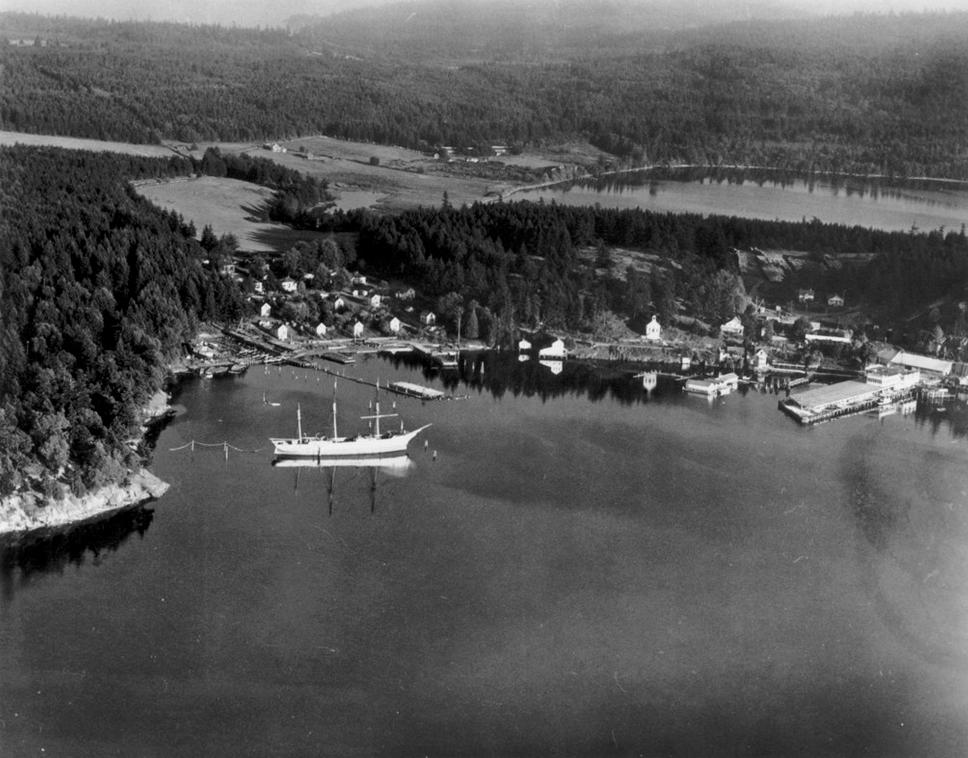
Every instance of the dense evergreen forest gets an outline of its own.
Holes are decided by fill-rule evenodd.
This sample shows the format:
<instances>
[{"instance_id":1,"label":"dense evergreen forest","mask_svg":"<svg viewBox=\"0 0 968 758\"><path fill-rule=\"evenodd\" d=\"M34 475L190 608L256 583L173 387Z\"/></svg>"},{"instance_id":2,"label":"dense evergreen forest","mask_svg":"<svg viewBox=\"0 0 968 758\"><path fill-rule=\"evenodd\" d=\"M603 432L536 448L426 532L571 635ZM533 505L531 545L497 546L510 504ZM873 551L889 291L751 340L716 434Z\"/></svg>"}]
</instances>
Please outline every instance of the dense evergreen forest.
<instances>
[{"instance_id":1,"label":"dense evergreen forest","mask_svg":"<svg viewBox=\"0 0 968 758\"><path fill-rule=\"evenodd\" d=\"M195 239L195 230L175 215L160 210L137 195L128 185L128 178L179 173L179 162L39 148L0 148L0 494L31 487L54 497L61 482L77 492L123 478L132 456L125 443L137 430L138 410L162 382L165 364L195 332L199 319L238 318L243 304L236 284L202 262L208 254Z\"/></svg>"},{"instance_id":2,"label":"dense evergreen forest","mask_svg":"<svg viewBox=\"0 0 968 758\"><path fill-rule=\"evenodd\" d=\"M363 211L331 214L331 229L359 230L359 248L368 266L386 274L408 278L422 291L462 306L479 322L482 338L506 342L517 323L581 330L593 328L596 319L608 310L636 323L656 312L665 324L680 312L717 324L732 317L741 306L743 292L734 248L793 249L809 252L816 262L814 280L801 280L801 285L824 285L831 291L849 290L854 301L862 302L872 315L889 320L903 317L937 299L960 300L968 299L968 239L964 231L905 233L821 223L765 221L743 218L519 202L419 209L392 216ZM823 256L845 252L875 254L864 267L825 270ZM654 264L617 271L608 249L617 247L640 251Z\"/></svg>"},{"instance_id":3,"label":"dense evergreen forest","mask_svg":"<svg viewBox=\"0 0 968 758\"><path fill-rule=\"evenodd\" d=\"M968 178L968 13L853 17L825 20L739 23L678 33L649 32L645 16L624 16L604 2L596 23L547 37L534 17L509 15L511 6L489 5L484 19L425 3L375 13L342 14L291 33L156 23L114 23L0 14L0 57L5 85L0 93L0 126L7 129L131 141L263 140L316 133L421 148L587 139L635 164L671 162L769 165L783 168ZM403 11L417 16L407 25L397 18Z\"/></svg>"}]
</instances>

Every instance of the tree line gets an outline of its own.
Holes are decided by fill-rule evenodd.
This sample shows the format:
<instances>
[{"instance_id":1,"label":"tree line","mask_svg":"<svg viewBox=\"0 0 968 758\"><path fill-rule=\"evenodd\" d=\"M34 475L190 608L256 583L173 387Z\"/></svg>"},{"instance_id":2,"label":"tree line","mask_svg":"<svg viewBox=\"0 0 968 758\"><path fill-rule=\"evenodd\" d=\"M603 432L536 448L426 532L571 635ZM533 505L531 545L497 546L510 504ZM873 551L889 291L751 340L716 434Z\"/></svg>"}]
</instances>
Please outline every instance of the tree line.
<instances>
[{"instance_id":1,"label":"tree line","mask_svg":"<svg viewBox=\"0 0 968 758\"><path fill-rule=\"evenodd\" d=\"M743 292L735 250L755 248L809 251L821 274L801 284L825 283L832 292L849 287L853 301L862 303L873 315L894 319L938 298L968 298L968 240L964 231L891 232L811 221L788 222L693 214L655 213L647 210L569 206L523 201L416 209L391 216L363 210L328 214L329 229L359 232L359 248L368 268L412 282L417 289L438 299L452 295L483 324L481 338L509 342L517 324L589 331L605 312L617 313L639 326L654 313L667 324L680 312L717 325L738 312ZM822 264L826 255L864 252L870 261L860 266L828 271ZM614 247L640 251L651 264L621 267L612 259Z\"/></svg>"},{"instance_id":2,"label":"tree line","mask_svg":"<svg viewBox=\"0 0 968 758\"><path fill-rule=\"evenodd\" d=\"M170 161L19 146L0 148L0 462L0 495L31 487L53 497L66 485L77 493L122 479L135 460L125 441L137 435L140 407L162 385L166 364L194 334L200 320L239 318L244 305L236 283L220 274L195 238L195 230L177 215L159 209L135 193L128 182L132 165L139 165L141 174L170 171Z\"/></svg>"},{"instance_id":3,"label":"tree line","mask_svg":"<svg viewBox=\"0 0 968 758\"><path fill-rule=\"evenodd\" d=\"M635 164L676 163L769 165L799 171L833 171L967 178L968 13L739 25L681 34L638 46L622 37L575 39L564 60L531 55L493 58L447 45L461 35L436 34L440 41L411 56L417 43L375 23L371 39L348 37L338 50L333 41L335 22L288 35L279 32L145 23L102 23L9 14L0 16L7 37L42 30L44 45L0 45L5 84L0 94L0 126L7 129L139 142L266 139L320 134L427 149L435 145L534 144L564 139L586 139Z\"/></svg>"}]
</instances>

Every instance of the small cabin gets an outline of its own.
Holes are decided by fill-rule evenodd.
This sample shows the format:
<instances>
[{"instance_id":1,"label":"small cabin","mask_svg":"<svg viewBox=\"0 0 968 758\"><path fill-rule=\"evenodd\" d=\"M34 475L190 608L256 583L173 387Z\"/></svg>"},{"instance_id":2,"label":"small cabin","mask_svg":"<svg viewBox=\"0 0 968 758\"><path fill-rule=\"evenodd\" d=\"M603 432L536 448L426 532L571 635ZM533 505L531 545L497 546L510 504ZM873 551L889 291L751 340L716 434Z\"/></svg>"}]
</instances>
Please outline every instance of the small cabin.
<instances>
[{"instance_id":1,"label":"small cabin","mask_svg":"<svg viewBox=\"0 0 968 758\"><path fill-rule=\"evenodd\" d=\"M263 281L259 280L255 280L253 283L253 291L257 294L264 294L265 288Z\"/></svg>"},{"instance_id":2,"label":"small cabin","mask_svg":"<svg viewBox=\"0 0 968 758\"><path fill-rule=\"evenodd\" d=\"M524 352L530 351L533 345L527 340L521 339L518 344L518 349L519 353Z\"/></svg>"},{"instance_id":3,"label":"small cabin","mask_svg":"<svg viewBox=\"0 0 968 758\"><path fill-rule=\"evenodd\" d=\"M272 309L270 303L263 303L260 309L260 317L264 319L270 317Z\"/></svg>"},{"instance_id":4,"label":"small cabin","mask_svg":"<svg viewBox=\"0 0 968 758\"><path fill-rule=\"evenodd\" d=\"M798 292L798 302L803 303L813 302L815 297L814 290L810 289L800 289Z\"/></svg>"},{"instance_id":5,"label":"small cabin","mask_svg":"<svg viewBox=\"0 0 968 758\"><path fill-rule=\"evenodd\" d=\"M333 307L335 311L339 312L343 311L346 307L346 303L343 297L337 295L333 301Z\"/></svg>"},{"instance_id":6,"label":"small cabin","mask_svg":"<svg viewBox=\"0 0 968 758\"><path fill-rule=\"evenodd\" d=\"M564 342L560 339L555 339L551 345L539 351L539 358L544 359L548 359L561 360L565 358L567 353Z\"/></svg>"},{"instance_id":7,"label":"small cabin","mask_svg":"<svg viewBox=\"0 0 968 758\"><path fill-rule=\"evenodd\" d=\"M315 332L318 337L325 337L328 331L327 327L324 323L320 322L315 328Z\"/></svg>"},{"instance_id":8,"label":"small cabin","mask_svg":"<svg viewBox=\"0 0 968 758\"><path fill-rule=\"evenodd\" d=\"M651 341L659 341L661 338L661 327L655 315L653 315L650 321L645 328L645 339Z\"/></svg>"},{"instance_id":9,"label":"small cabin","mask_svg":"<svg viewBox=\"0 0 968 758\"><path fill-rule=\"evenodd\" d=\"M762 371L769 368L769 354L765 349L760 348L753 354L753 368L757 371Z\"/></svg>"},{"instance_id":10,"label":"small cabin","mask_svg":"<svg viewBox=\"0 0 968 758\"><path fill-rule=\"evenodd\" d=\"M843 307L845 302L843 297L838 294L834 294L827 298L827 306L834 307L838 308Z\"/></svg>"},{"instance_id":11,"label":"small cabin","mask_svg":"<svg viewBox=\"0 0 968 758\"><path fill-rule=\"evenodd\" d=\"M723 335L728 336L741 336L744 332L744 327L739 317L734 316L732 319L721 325L720 330Z\"/></svg>"},{"instance_id":12,"label":"small cabin","mask_svg":"<svg viewBox=\"0 0 968 758\"><path fill-rule=\"evenodd\" d=\"M374 293L368 298L368 302L371 307L376 308L380 306L382 301L382 298L380 294Z\"/></svg>"},{"instance_id":13,"label":"small cabin","mask_svg":"<svg viewBox=\"0 0 968 758\"><path fill-rule=\"evenodd\" d=\"M436 317L434 313L430 311L425 311L420 314L420 321L422 325L427 326L434 326L436 323Z\"/></svg>"},{"instance_id":14,"label":"small cabin","mask_svg":"<svg viewBox=\"0 0 968 758\"><path fill-rule=\"evenodd\" d=\"M282 324L275 330L275 335L278 340L284 341L288 341L290 336L289 326Z\"/></svg>"},{"instance_id":15,"label":"small cabin","mask_svg":"<svg viewBox=\"0 0 968 758\"><path fill-rule=\"evenodd\" d=\"M352 330L353 338L356 339L362 338L364 330L364 326L362 322L356 321L353 325Z\"/></svg>"},{"instance_id":16,"label":"small cabin","mask_svg":"<svg viewBox=\"0 0 968 758\"><path fill-rule=\"evenodd\" d=\"M388 325L388 329L391 334L399 334L402 325L398 317L394 317L390 319Z\"/></svg>"}]
</instances>

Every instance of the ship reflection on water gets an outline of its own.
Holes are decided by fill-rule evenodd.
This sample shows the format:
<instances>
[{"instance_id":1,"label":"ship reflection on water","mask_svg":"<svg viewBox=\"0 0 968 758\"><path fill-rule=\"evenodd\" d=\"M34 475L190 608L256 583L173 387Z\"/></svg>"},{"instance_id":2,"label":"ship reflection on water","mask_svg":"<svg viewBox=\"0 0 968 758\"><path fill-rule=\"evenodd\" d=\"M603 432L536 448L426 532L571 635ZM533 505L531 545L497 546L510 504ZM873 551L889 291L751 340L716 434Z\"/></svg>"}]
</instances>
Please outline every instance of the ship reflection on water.
<instances>
[{"instance_id":1,"label":"ship reflection on water","mask_svg":"<svg viewBox=\"0 0 968 758\"><path fill-rule=\"evenodd\" d=\"M301 474L308 475L303 469L314 469L322 473L327 473L328 513L332 516L336 497L338 468L345 470L344 484L348 485L362 473L366 480L369 489L371 513L376 511L377 494L380 482L380 475L390 478L401 478L407 476L415 466L414 461L406 454L390 456L336 457L299 458L277 457L271 462L274 468L294 468L294 491L299 491Z\"/></svg>"}]
</instances>

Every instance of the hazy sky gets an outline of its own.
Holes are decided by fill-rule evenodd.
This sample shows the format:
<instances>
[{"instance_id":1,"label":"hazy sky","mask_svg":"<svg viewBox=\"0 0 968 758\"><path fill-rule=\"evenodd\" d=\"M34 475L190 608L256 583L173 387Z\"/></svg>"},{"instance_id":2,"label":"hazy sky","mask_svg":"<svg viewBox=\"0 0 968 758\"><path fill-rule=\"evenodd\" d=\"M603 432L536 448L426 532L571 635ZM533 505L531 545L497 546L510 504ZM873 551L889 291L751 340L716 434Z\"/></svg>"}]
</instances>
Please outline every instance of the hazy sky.
<instances>
[{"instance_id":1,"label":"hazy sky","mask_svg":"<svg viewBox=\"0 0 968 758\"><path fill-rule=\"evenodd\" d=\"M0 10L29 11L50 14L128 19L170 20L244 26L279 25L294 14L326 14L333 11L354 7L385 4L394 0L0 0ZM840 14L860 10L881 12L911 10L968 9L968 0L777 0L782 3L801 7L809 11L824 14ZM692 0L699 6L745 5L745 0Z\"/></svg>"}]
</instances>

